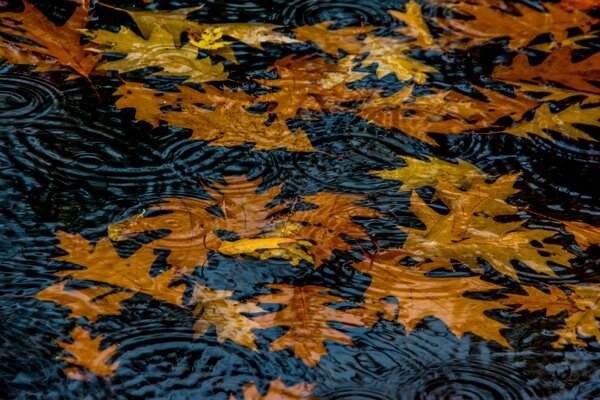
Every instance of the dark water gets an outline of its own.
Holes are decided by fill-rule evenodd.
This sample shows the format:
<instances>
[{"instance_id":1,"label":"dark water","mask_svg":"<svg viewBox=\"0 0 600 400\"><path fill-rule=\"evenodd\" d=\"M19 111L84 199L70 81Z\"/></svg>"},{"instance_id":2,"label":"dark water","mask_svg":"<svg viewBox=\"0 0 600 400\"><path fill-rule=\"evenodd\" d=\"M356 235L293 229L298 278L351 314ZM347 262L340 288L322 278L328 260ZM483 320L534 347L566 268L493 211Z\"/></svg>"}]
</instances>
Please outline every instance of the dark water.
<instances>
[{"instance_id":1,"label":"dark water","mask_svg":"<svg viewBox=\"0 0 600 400\"><path fill-rule=\"evenodd\" d=\"M290 128L303 128L317 152L251 151L251 145L216 147L188 139L190 133L164 126L156 129L134 119L133 109L118 110L111 95L122 82L116 74L93 77L94 88L85 79L65 80L65 73L34 73L28 66L0 65L0 396L7 399L102 399L109 398L228 399L231 394L241 396L242 387L253 381L262 392L280 376L286 384L316 383L313 396L324 399L579 399L600 397L600 345L592 339L587 347L568 345L563 349L552 348L552 331L562 326L565 314L545 317L543 313L496 312L495 318L508 326L504 334L512 349L467 333L458 339L439 319L426 317L408 336L402 324L382 320L371 328L344 328L354 345L328 341L328 354L312 369L288 351L268 352L268 344L282 333L272 329L260 337L258 352L229 341L219 342L213 331L193 341L194 316L144 295L130 299L120 315L103 316L94 326L94 333L101 333L108 343L118 343L118 370L111 379L73 380L65 376L55 340L67 341L74 324L65 308L32 297L58 280L55 275L65 264L52 258L58 256L56 233L59 229L97 240L105 237L109 225L139 213L166 197L207 198L202 182L240 175L264 180L261 189L283 184L280 200L324 192L366 196L365 203L383 214L361 222L373 243L360 243L366 252L401 246L406 236L397 226L416 222L408 208L410 192L398 192L398 181L385 181L368 172L399 167L399 157L428 155L449 160L464 159L492 176L520 172L518 200L543 215L600 225L599 178L600 146L590 141L576 141L557 135L554 142L537 137L528 139L505 135L432 135L441 144L438 148L397 132L379 127L344 111L291 122ZM398 24L385 10L403 8L404 1L362 1L209 1L192 18L201 22L244 22L281 24L290 28L337 19L337 27L377 25L385 35ZM308 265L290 269L286 261L212 255L209 263L214 266L194 275L198 283L251 296L254 289L268 283L317 284L351 295L367 286L369 278L350 267L362 254L357 245L350 252L338 252L317 271ZM462 87L512 56L499 45L479 46L476 52L457 52L451 55L421 53L417 57L440 71L429 84L438 88ZM240 45L235 48L240 65L228 65L231 79L240 82L248 92L259 88L249 80L268 77L267 66L291 52L282 45L265 45L262 51ZM600 249L593 245L571 262L573 267L551 278L524 269L519 271L522 283L599 283ZM99 6L89 27L107 28L133 24L125 14ZM574 247L572 238L552 219L536 217L534 226L557 231L555 242ZM145 6L140 1L110 3L168 10L196 5L195 1L160 1ZM390 77L379 81L372 75L360 84L393 92L405 85ZM68 13L61 1L35 3L59 22ZM169 79L133 73L126 76L155 85L168 85ZM293 52L306 55L316 50L309 43L296 45ZM444 11L431 4L422 9L431 16ZM0 1L0 10L19 5Z\"/></svg>"}]
</instances>

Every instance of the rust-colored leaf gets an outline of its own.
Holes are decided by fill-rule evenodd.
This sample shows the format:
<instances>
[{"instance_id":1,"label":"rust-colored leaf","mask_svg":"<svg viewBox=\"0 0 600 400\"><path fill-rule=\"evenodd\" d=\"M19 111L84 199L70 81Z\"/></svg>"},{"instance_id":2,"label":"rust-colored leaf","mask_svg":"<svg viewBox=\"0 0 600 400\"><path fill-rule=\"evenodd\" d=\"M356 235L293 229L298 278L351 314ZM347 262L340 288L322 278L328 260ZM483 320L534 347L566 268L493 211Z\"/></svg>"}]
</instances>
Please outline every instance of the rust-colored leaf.
<instances>
[{"instance_id":1,"label":"rust-colored leaf","mask_svg":"<svg viewBox=\"0 0 600 400\"><path fill-rule=\"evenodd\" d=\"M279 284L273 284L266 287L280 291L277 293L261 296L257 301L262 304L278 303L287 305L282 310L254 318L264 329L275 326L284 326L290 328L287 332L272 343L270 348L272 352L289 348L293 350L295 355L308 365L313 367L319 363L321 356L328 354L324 341L335 341L348 344L353 344L347 335L327 324L333 322L354 326L359 326L363 323L361 319L351 313L329 307L327 304L346 301L343 298L326 293L330 288L318 286L295 286Z\"/></svg>"},{"instance_id":2,"label":"rust-colored leaf","mask_svg":"<svg viewBox=\"0 0 600 400\"><path fill-rule=\"evenodd\" d=\"M71 309L70 318L76 318L83 317L87 318L90 323L94 323L102 315L119 314L122 307L119 303L126 300L135 294L131 292L114 292L114 288L100 287L94 287L75 290L76 289L66 290L67 281L63 281L52 285L37 293L34 297L39 300L52 302Z\"/></svg>"},{"instance_id":3,"label":"rust-colored leaf","mask_svg":"<svg viewBox=\"0 0 600 400\"><path fill-rule=\"evenodd\" d=\"M90 333L78 325L71 331L72 343L57 341L58 345L71 354L71 356L62 356L58 357L71 364L77 366L65 368L64 372L69 378L83 380L87 378L80 373L80 369L91 372L102 378L107 378L113 375L119 363L115 362L109 364L108 361L115 356L117 346L113 345L101 350L100 347L103 338L101 334L92 340Z\"/></svg>"},{"instance_id":4,"label":"rust-colored leaf","mask_svg":"<svg viewBox=\"0 0 600 400\"><path fill-rule=\"evenodd\" d=\"M263 395L254 383L249 383L244 387L243 396L243 400L295 400L302 399L311 400L310 395L315 385L313 384L300 383L290 386L286 386L282 380L279 378L270 383L267 392ZM235 400L235 396L231 396L230 400Z\"/></svg>"},{"instance_id":5,"label":"rust-colored leaf","mask_svg":"<svg viewBox=\"0 0 600 400\"><path fill-rule=\"evenodd\" d=\"M349 54L354 55L358 54L364 44L356 36L364 34L376 29L376 27L352 27L333 30L328 29L335 23L332 21L325 21L314 25L307 25L296 28L293 31L297 39L305 42L310 41L314 43L325 52L333 55L338 56L340 49Z\"/></svg>"}]
</instances>

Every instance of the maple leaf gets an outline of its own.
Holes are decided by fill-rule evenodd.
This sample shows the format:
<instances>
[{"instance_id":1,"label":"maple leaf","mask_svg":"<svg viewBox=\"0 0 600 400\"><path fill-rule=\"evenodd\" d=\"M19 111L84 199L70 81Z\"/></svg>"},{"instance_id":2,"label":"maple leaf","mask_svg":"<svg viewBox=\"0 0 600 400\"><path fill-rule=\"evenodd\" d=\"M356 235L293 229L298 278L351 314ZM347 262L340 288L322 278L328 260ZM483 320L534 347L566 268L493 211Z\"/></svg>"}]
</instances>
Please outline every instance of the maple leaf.
<instances>
[{"instance_id":1,"label":"maple leaf","mask_svg":"<svg viewBox=\"0 0 600 400\"><path fill-rule=\"evenodd\" d=\"M93 244L80 235L72 235L58 230L57 235L60 241L58 247L69 254L55 258L56 260L68 262L84 268L61 271L56 274L60 276L68 276L75 279L106 283L135 292L145 293L157 299L181 306L185 286L171 286L176 271L172 268L155 276L150 275L151 266L157 258L151 247L143 247L127 258L120 257L109 239L103 239Z\"/></svg>"},{"instance_id":2,"label":"maple leaf","mask_svg":"<svg viewBox=\"0 0 600 400\"><path fill-rule=\"evenodd\" d=\"M256 350L256 346L254 342L256 338L252 330L262 328L259 324L241 313L264 313L264 310L252 302L243 303L229 298L233 295L233 291L221 290L213 290L204 286L196 285L194 289L194 293L192 297L192 302L200 301L193 312L198 318L194 325L194 329L197 337L206 333L212 325L216 327L217 337L219 342L223 342L228 339L243 346Z\"/></svg>"},{"instance_id":3,"label":"maple leaf","mask_svg":"<svg viewBox=\"0 0 600 400\"><path fill-rule=\"evenodd\" d=\"M496 79L514 81L521 80L534 82L538 82L546 84L555 82L574 89L599 94L600 88L588 82L592 80L600 80L600 53L596 53L579 62L574 63L571 61L573 53L571 47L563 47L554 51L540 64L533 66L529 64L527 56L523 54L519 54L512 60L512 64L507 67L500 65L495 68L492 75Z\"/></svg>"},{"instance_id":4,"label":"maple leaf","mask_svg":"<svg viewBox=\"0 0 600 400\"><path fill-rule=\"evenodd\" d=\"M565 327L554 331L558 335L558 339L553 345L557 348L561 348L567 343L583 346L587 346L586 342L580 339L578 335L588 336L600 341L600 330L596 318L600 316L600 310L597 305L600 300L600 288L596 285L567 285L572 294L568 294L556 288L549 286L548 293L532 287L522 287L528 295L509 294L507 299L501 299L503 303L511 305L521 304L515 311L537 311L546 310L546 316L556 315L566 311Z\"/></svg>"},{"instance_id":5,"label":"maple leaf","mask_svg":"<svg viewBox=\"0 0 600 400\"><path fill-rule=\"evenodd\" d=\"M289 330L271 344L270 351L276 351L291 348L296 356L312 367L316 366L322 356L328 353L323 341L330 340L348 344L352 344L350 338L340 331L329 326L329 321L349 325L359 326L363 324L362 320L357 316L347 312L329 307L326 304L347 301L340 297L325 293L329 288L311 285L305 286L298 286L278 284L272 284L265 286L281 292L262 296L257 301L261 304L269 304L274 303L287 305L282 310L254 318L263 328L269 328L275 326L288 326Z\"/></svg>"},{"instance_id":6,"label":"maple leaf","mask_svg":"<svg viewBox=\"0 0 600 400\"><path fill-rule=\"evenodd\" d=\"M479 45L496 38L504 37L509 38L508 46L511 51L520 48L525 47L540 35L550 33L557 42L568 38L568 28L578 28L584 32L588 32L596 21L593 17L579 11L569 12L556 5L549 3L543 3L548 12L541 12L527 6L517 3L513 5L519 15L516 15L483 5L458 2L453 4L451 8L455 12L472 16L472 19L446 18L432 18L445 30L439 39L442 44L456 48L456 41L468 41L470 46Z\"/></svg>"},{"instance_id":7,"label":"maple leaf","mask_svg":"<svg viewBox=\"0 0 600 400\"><path fill-rule=\"evenodd\" d=\"M71 309L70 318L76 318L83 317L87 318L90 323L94 323L102 315L119 314L122 307L119 303L132 297L135 293L127 292L114 292L114 288L98 287L94 287L76 290L65 290L67 281L63 281L53 285L49 286L36 294L34 298L44 301L49 301Z\"/></svg>"},{"instance_id":8,"label":"maple leaf","mask_svg":"<svg viewBox=\"0 0 600 400\"><path fill-rule=\"evenodd\" d=\"M293 55L277 61L271 70L276 69L281 78L268 80L256 80L261 84L279 88L279 91L260 96L254 101L258 103L267 102L277 103L272 111L281 120L291 119L296 117L300 109L308 109L320 112L327 110L344 109L336 104L338 103L355 101L362 99L367 95L365 90L347 90L345 76L354 80L364 75L355 75L347 66L338 66L334 63L328 63L329 57L313 57L309 55L293 59Z\"/></svg>"},{"instance_id":9,"label":"maple leaf","mask_svg":"<svg viewBox=\"0 0 600 400\"><path fill-rule=\"evenodd\" d=\"M369 53L362 61L362 66L366 67L373 64L377 64L376 74L380 79L391 73L395 74L398 80L402 82L413 80L417 83L421 84L425 83L428 79L427 73L434 73L439 71L410 57L405 54L410 48L407 43L396 39L376 36L367 36L360 51Z\"/></svg>"},{"instance_id":10,"label":"maple leaf","mask_svg":"<svg viewBox=\"0 0 600 400\"><path fill-rule=\"evenodd\" d=\"M188 198L165 198L162 203L150 207L148 211L158 211L160 215L145 217L137 216L112 225L111 230L115 233L114 240L124 240L140 233L165 229L171 232L167 236L155 240L146 245L148 248L170 250L167 261L179 274L192 272L198 266L204 266L210 251L219 251L222 242L214 231L229 231L235 233L242 239L252 238L257 235L269 225L273 214L282 210L285 204L269 208L268 206L280 192L281 186L276 186L262 193L257 193L258 187L262 181L261 178L251 181L242 175L241 177L224 177L225 185L213 183L216 190L206 187L208 193L212 196L212 200L200 200ZM218 205L222 216L209 213L207 209Z\"/></svg>"},{"instance_id":11,"label":"maple leaf","mask_svg":"<svg viewBox=\"0 0 600 400\"><path fill-rule=\"evenodd\" d=\"M536 106L538 102L517 91L514 98L502 95L495 91L483 88L477 89L487 97L488 101L482 101L466 96L454 91L444 91L425 96L412 96L412 86L407 86L391 96L384 97L374 94L370 100L360 105L357 115L386 129L396 128L408 135L435 146L439 144L426 133L455 134L492 127L498 119L508 116L517 120L521 118L524 113Z\"/></svg>"},{"instance_id":12,"label":"maple leaf","mask_svg":"<svg viewBox=\"0 0 600 400\"><path fill-rule=\"evenodd\" d=\"M368 260L355 264L354 267L361 272L369 274L371 282L364 294L367 303L379 304L383 313L388 318L403 324L408 335L425 317L434 317L444 322L458 338L469 331L487 340L492 340L509 347L505 338L500 334L500 330L506 327L501 323L485 316L486 311L507 307L498 301L485 301L468 298L463 295L468 292L482 292L500 288L497 285L483 281L477 276L459 277L429 277L424 274L431 271L426 266L410 268L397 263L409 255L401 249L377 254ZM397 306L381 300L388 297L396 298L398 302ZM439 264L433 264L433 269L439 268Z\"/></svg>"},{"instance_id":13,"label":"maple leaf","mask_svg":"<svg viewBox=\"0 0 600 400\"><path fill-rule=\"evenodd\" d=\"M513 127L505 128L504 132L517 136L526 137L530 134L553 140L546 132L548 130L560 132L563 135L576 140L583 139L593 141L598 141L578 128L573 124L578 124L597 125L600 118L597 108L582 108L578 105L573 105L557 113L552 113L547 103L544 104L536 110L534 118L529 121L522 121Z\"/></svg>"},{"instance_id":14,"label":"maple leaf","mask_svg":"<svg viewBox=\"0 0 600 400\"><path fill-rule=\"evenodd\" d=\"M310 41L316 44L319 48L325 52L336 56L340 55L339 51L340 49L349 54L353 55L357 55L363 46L363 42L355 37L369 32L378 28L375 27L351 27L334 30L329 29L334 23L334 21L325 21L314 25L306 25L293 29L296 38L305 42Z\"/></svg>"},{"instance_id":15,"label":"maple leaf","mask_svg":"<svg viewBox=\"0 0 600 400\"><path fill-rule=\"evenodd\" d=\"M406 12L395 10L388 10L388 13L405 24L406 24L406 27L400 28L396 28L395 31L401 34L414 38L414 40L411 44L426 50L440 50L438 45L434 40L428 27L423 17L420 5L413 0L410 0L405 6Z\"/></svg>"},{"instance_id":16,"label":"maple leaf","mask_svg":"<svg viewBox=\"0 0 600 400\"><path fill-rule=\"evenodd\" d=\"M402 181L402 185L398 191L410 191L425 186L433 186L441 179L461 189L469 189L476 179L484 180L491 177L474 165L463 160L458 159L456 164L429 156L424 156L430 161L422 161L418 159L406 156L400 157L407 165L398 169L388 170L368 171L372 174L387 180L395 180Z\"/></svg>"},{"instance_id":17,"label":"maple leaf","mask_svg":"<svg viewBox=\"0 0 600 400\"><path fill-rule=\"evenodd\" d=\"M558 245L546 244L538 248L531 244L535 241L541 244L546 239L553 236L556 232L540 229L527 229L523 227L524 221L502 223L495 221L494 216L515 215L519 209L505 202L506 197L519 192L512 188L518 175L500 176L494 183L486 183L479 179L475 179L470 190L462 192L450 183L440 180L436 187L436 193L450 211L447 215L437 213L422 200L415 191L412 195L410 209L425 225L427 229L401 228L408 234L403 249L416 259L430 259L434 261L444 261L457 260L476 270L480 270L478 259L486 260L497 271L517 280L517 274L510 261L519 260L537 272L555 275L551 268L547 265L548 261L567 266L573 256Z\"/></svg>"},{"instance_id":18,"label":"maple leaf","mask_svg":"<svg viewBox=\"0 0 600 400\"><path fill-rule=\"evenodd\" d=\"M113 70L123 73L149 67L162 67L161 71L151 74L158 76L187 76L186 82L201 82L225 80L228 76L222 64L212 64L209 58L197 59L198 48L189 43L182 47L177 47L171 34L160 26L156 26L146 41L126 27L122 27L117 33L104 30L86 31L87 35L93 43L100 45L95 51L102 52L107 51L126 54L125 58L119 60L104 62L96 68L100 70Z\"/></svg>"},{"instance_id":19,"label":"maple leaf","mask_svg":"<svg viewBox=\"0 0 600 400\"><path fill-rule=\"evenodd\" d=\"M78 366L65 368L64 372L69 378L82 380L86 377L78 372L80 367L93 373L102 378L106 378L113 375L119 363L115 362L108 364L108 361L115 356L117 345L112 345L100 351L100 346L103 339L102 334L92 340L89 332L78 325L71 331L72 343L57 341L57 343L60 347L69 352L72 356L60 356L59 358L69 363Z\"/></svg>"},{"instance_id":20,"label":"maple leaf","mask_svg":"<svg viewBox=\"0 0 600 400\"><path fill-rule=\"evenodd\" d=\"M314 384L299 383L292 386L286 386L282 380L279 378L271 382L266 393L262 395L254 383L249 383L244 387L243 398L247 400L290 400L305 399L309 400L314 399L309 397L315 386ZM235 400L235 396L231 396L230 400Z\"/></svg>"},{"instance_id":21,"label":"maple leaf","mask_svg":"<svg viewBox=\"0 0 600 400\"><path fill-rule=\"evenodd\" d=\"M208 141L210 146L231 146L254 142L253 150L269 150L287 147L287 151L310 152L315 151L305 133L299 129L293 133L283 121L275 121L266 126L269 119L268 115L249 113L245 109L253 104L254 97L247 94L241 90L233 91L227 88L221 91L211 86L206 85L202 86L204 93L182 85L176 85L180 92L162 92L147 88L137 83L125 83L113 94L122 96L115 104L119 109L136 108L136 119L146 121L156 128L162 120L169 125L193 130L190 139ZM178 110L162 111L166 106L178 106ZM208 109L200 105L213 108Z\"/></svg>"},{"instance_id":22,"label":"maple leaf","mask_svg":"<svg viewBox=\"0 0 600 400\"><path fill-rule=\"evenodd\" d=\"M302 201L318 206L309 210L296 211L287 217L288 221L300 223L304 226L293 231L292 236L298 239L314 241L314 245L307 250L314 257L314 267L318 268L324 260L329 260L334 250L351 250L351 245L342 239L342 235L348 236L354 240L369 238L362 227L351 221L353 217L373 218L378 217L378 213L366 207L354 204L365 199L360 196L339 195L327 193L318 193L317 195L303 197Z\"/></svg>"},{"instance_id":23,"label":"maple leaf","mask_svg":"<svg viewBox=\"0 0 600 400\"><path fill-rule=\"evenodd\" d=\"M2 55L7 57L11 63L20 64L34 63L38 65L38 71L58 70L56 63L68 68L89 80L89 75L101 57L89 53L89 45L80 45L81 31L89 20L90 0L82 0L68 21L59 27L49 21L43 13L26 0L23 0L24 11L20 13L10 12L3 12L0 16L0 32L17 38L24 39L24 41L8 41L0 38L1 45L12 47L11 51L3 51ZM32 54L24 56L23 52Z\"/></svg>"}]
</instances>

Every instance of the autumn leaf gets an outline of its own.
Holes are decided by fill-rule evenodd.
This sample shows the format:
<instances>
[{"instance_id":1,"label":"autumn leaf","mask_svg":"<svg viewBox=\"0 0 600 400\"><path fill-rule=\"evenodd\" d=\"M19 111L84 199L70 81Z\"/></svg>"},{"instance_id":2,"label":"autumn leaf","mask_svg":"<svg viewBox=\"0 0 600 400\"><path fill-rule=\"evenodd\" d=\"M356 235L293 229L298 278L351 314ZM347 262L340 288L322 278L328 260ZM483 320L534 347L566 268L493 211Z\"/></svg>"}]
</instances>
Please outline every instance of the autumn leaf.
<instances>
[{"instance_id":1,"label":"autumn leaf","mask_svg":"<svg viewBox=\"0 0 600 400\"><path fill-rule=\"evenodd\" d=\"M392 73L396 76L399 81L404 82L412 80L419 84L425 83L429 78L427 73L432 73L439 72L434 68L412 58L405 54L410 48L407 43L396 39L376 36L368 36L364 41L361 51L370 53L362 60L362 66L366 67L377 63L376 74L380 79Z\"/></svg>"},{"instance_id":2,"label":"autumn leaf","mask_svg":"<svg viewBox=\"0 0 600 400\"><path fill-rule=\"evenodd\" d=\"M397 263L409 254L401 249L380 253L365 261L355 264L354 267L361 272L366 273L371 277L371 282L364 294L366 303L379 304L383 315L404 325L408 335L426 317L434 317L444 322L453 333L459 338L468 332L475 334L487 340L492 340L509 347L505 338L500 334L500 330L506 328L503 324L486 316L485 312L495 309L507 308L498 301L483 301L463 296L468 292L483 292L499 288L499 286L486 282L475 276L445 277L430 277L424 274L431 271L425 267L407 267ZM389 297L396 298L398 302L397 306L383 300ZM435 269L440 267L434 265Z\"/></svg>"},{"instance_id":3,"label":"autumn leaf","mask_svg":"<svg viewBox=\"0 0 600 400\"><path fill-rule=\"evenodd\" d=\"M573 105L557 113L552 113L547 103L543 103L535 112L535 116L530 121L522 121L513 127L506 128L504 132L517 136L526 137L530 134L542 137L546 139L553 140L546 131L556 131L569 138L578 140L581 139L593 141L598 141L576 126L582 124L596 126L600 119L600 115L597 108L582 108L578 105Z\"/></svg>"},{"instance_id":4,"label":"autumn leaf","mask_svg":"<svg viewBox=\"0 0 600 400\"><path fill-rule=\"evenodd\" d=\"M294 34L298 40L306 42L310 41L316 44L319 48L325 52L338 57L340 49L351 55L358 55L364 43L356 37L376 29L376 27L351 27L334 30L329 29L334 23L334 21L325 21L314 25L306 25L293 29Z\"/></svg>"},{"instance_id":5,"label":"autumn leaf","mask_svg":"<svg viewBox=\"0 0 600 400\"><path fill-rule=\"evenodd\" d=\"M109 284L135 292L145 293L157 299L181 306L185 286L173 284L176 270L172 268L155 276L150 274L151 267L157 257L151 247L143 247L127 258L121 257L116 251L111 241L105 238L93 244L80 235L73 235L58 230L57 235L60 241L58 247L68 254L54 258L58 260L70 263L82 269L71 269L58 272L58 276L67 276L75 279Z\"/></svg>"},{"instance_id":6,"label":"autumn leaf","mask_svg":"<svg viewBox=\"0 0 600 400\"><path fill-rule=\"evenodd\" d=\"M509 38L508 46L511 51L525 47L540 35L551 34L557 42L568 38L568 28L578 28L584 32L588 32L596 21L593 17L578 11L569 12L557 5L550 3L544 3L547 12L542 12L518 3L514 3L514 7L519 14L514 14L484 5L457 2L451 5L452 12L473 17L468 19L462 18L434 18L435 22L445 30L438 40L448 48L465 47L456 45L461 42L467 42L469 46L476 46L497 38Z\"/></svg>"},{"instance_id":7,"label":"autumn leaf","mask_svg":"<svg viewBox=\"0 0 600 400\"><path fill-rule=\"evenodd\" d=\"M521 80L546 84L551 83L558 83L569 88L593 93L600 94L600 88L589 81L600 80L600 53L596 53L579 62L572 62L572 49L569 47L563 47L554 51L540 64L533 66L528 62L528 57L524 54L519 54L512 60L512 64L508 67L499 65L495 68L492 76L496 79L502 80L515 81Z\"/></svg>"},{"instance_id":8,"label":"autumn leaf","mask_svg":"<svg viewBox=\"0 0 600 400\"><path fill-rule=\"evenodd\" d=\"M115 356L117 346L113 345L101 350L100 347L103 338L101 334L92 340L90 333L78 325L71 331L72 343L57 341L59 346L72 355L70 356L60 356L59 358L78 367L71 367L65 368L64 372L69 378L82 380L86 377L79 372L80 368L93 373L102 378L107 378L113 375L118 366L119 362L108 363L109 360Z\"/></svg>"},{"instance_id":9,"label":"autumn leaf","mask_svg":"<svg viewBox=\"0 0 600 400\"><path fill-rule=\"evenodd\" d=\"M414 41L410 43L425 50L440 50L438 45L434 40L428 27L423 17L420 5L413 0L411 0L405 5L406 11L404 12L397 10L388 10L388 13L405 24L407 27L397 28L396 27L395 32L414 38Z\"/></svg>"},{"instance_id":10,"label":"autumn leaf","mask_svg":"<svg viewBox=\"0 0 600 400\"><path fill-rule=\"evenodd\" d=\"M243 346L256 350L256 346L254 342L256 338L252 330L261 328L258 322L256 322L241 313L264 313L264 310L252 302L243 303L229 298L233 295L233 291L221 290L215 290L196 284L192 298L192 303L199 302L194 311L194 313L198 318L194 325L194 329L196 333L196 337L203 335L213 326L216 328L217 336L219 342L223 342L228 339Z\"/></svg>"},{"instance_id":11,"label":"autumn leaf","mask_svg":"<svg viewBox=\"0 0 600 400\"><path fill-rule=\"evenodd\" d=\"M362 319L350 313L326 306L331 303L344 302L343 298L326 293L330 288L310 285L306 286L298 286L278 284L273 284L266 287L279 291L279 293L261 296L257 301L261 304L283 304L287 306L279 311L254 318L264 329L276 326L287 326L289 330L271 344L270 351L277 351L289 348L293 350L295 355L312 368L319 363L321 356L328 354L324 341L335 341L352 345L350 338L345 334L329 326L328 322L334 322L349 325L359 326L363 324Z\"/></svg>"},{"instance_id":12,"label":"autumn leaf","mask_svg":"<svg viewBox=\"0 0 600 400\"><path fill-rule=\"evenodd\" d=\"M418 159L406 156L400 157L406 164L406 166L392 170L388 170L368 171L372 174L387 180L395 180L402 181L402 185L398 191L410 191L425 186L434 186L441 179L461 189L469 189L476 179L483 180L491 177L482 171L474 165L463 160L458 159L456 164L429 156L424 156L430 161L422 161Z\"/></svg>"},{"instance_id":13,"label":"autumn leaf","mask_svg":"<svg viewBox=\"0 0 600 400\"><path fill-rule=\"evenodd\" d=\"M114 288L100 287L96 287L74 290L66 290L67 281L63 281L49 286L36 294L34 297L39 300L53 302L57 304L71 309L70 318L76 318L83 317L87 318L90 323L94 323L102 315L120 314L122 307L120 303L128 299L135 294L131 292L115 292Z\"/></svg>"},{"instance_id":14,"label":"autumn leaf","mask_svg":"<svg viewBox=\"0 0 600 400\"><path fill-rule=\"evenodd\" d=\"M519 88L523 92L532 93L540 97L545 101L560 101L575 97L585 97L577 102L583 105L600 103L600 94L592 94L592 93L549 86L531 84L506 80L503 82Z\"/></svg>"},{"instance_id":15,"label":"autumn leaf","mask_svg":"<svg viewBox=\"0 0 600 400\"><path fill-rule=\"evenodd\" d=\"M245 386L243 392L243 400L292 400L305 399L309 400L314 399L309 397L315 386L314 384L299 383L291 386L286 386L282 380L279 378L271 382L266 393L262 395L257 387L255 383L250 383ZM230 400L235 400L235 396L231 396Z\"/></svg>"},{"instance_id":16,"label":"autumn leaf","mask_svg":"<svg viewBox=\"0 0 600 400\"><path fill-rule=\"evenodd\" d=\"M158 76L176 76L187 77L186 82L201 82L225 80L228 76L222 64L213 64L209 58L197 59L198 48L189 43L182 47L177 47L171 34L160 26L156 26L146 41L126 27L122 27L117 33L104 30L86 31L87 35L93 43L97 44L96 51L101 52L113 52L126 54L126 57L119 60L104 62L96 68L100 70L113 70L123 73L129 72L148 67L162 67L161 71L151 74Z\"/></svg>"},{"instance_id":17,"label":"autumn leaf","mask_svg":"<svg viewBox=\"0 0 600 400\"><path fill-rule=\"evenodd\" d=\"M190 43L199 48L203 50L216 50L227 46L234 42L230 42L222 40L223 33L221 28L214 28L205 30L198 35L194 33L189 33L190 39Z\"/></svg>"},{"instance_id":18,"label":"autumn leaf","mask_svg":"<svg viewBox=\"0 0 600 400\"><path fill-rule=\"evenodd\" d=\"M351 90L347 88L345 83L350 81L342 78L344 75L355 80L362 78L363 74L357 74L347 65L338 66L334 63L329 63L329 57L313 57L310 55L296 58L289 56L277 61L270 70L276 70L279 75L279 79L263 80L257 80L260 84L278 88L278 91L259 96L255 102L259 103L268 102L277 104L271 111L276 114L279 120L294 119L301 109L307 109L321 112L325 111L343 109L338 103L357 101L366 98L367 92L363 90Z\"/></svg>"},{"instance_id":19,"label":"autumn leaf","mask_svg":"<svg viewBox=\"0 0 600 400\"><path fill-rule=\"evenodd\" d=\"M408 236L402 249L416 259L448 262L452 260L460 261L474 270L481 270L477 259L483 259L499 272L517 280L517 275L511 261L518 259L536 272L555 275L547 263L551 261L558 264L569 266L568 260L574 257L558 245L544 243L542 247L535 247L532 242L542 243L545 239L553 236L556 232L540 229L528 229L522 226L525 221L507 222L498 222L494 218L498 216L516 215L518 208L505 202L505 198L519 191L512 188L518 175L500 176L494 183L487 183L477 178L468 191L461 191L453 185L442 180L436 185L436 193L450 211L447 215L437 213L420 198L416 192L412 193L410 210L424 223L427 229L403 228Z\"/></svg>"},{"instance_id":20,"label":"autumn leaf","mask_svg":"<svg viewBox=\"0 0 600 400\"><path fill-rule=\"evenodd\" d=\"M314 257L314 264L317 269L324 260L329 260L334 250L351 250L351 245L343 239L342 235L350 237L354 241L361 239L370 239L361 226L352 221L352 217L374 218L379 217L378 213L366 207L354 203L365 199L361 196L339 195L321 192L316 195L303 197L302 201L318 206L313 209L296 211L287 217L287 221L301 223L303 227L295 230L292 234L295 239L310 240L315 244L307 250Z\"/></svg>"},{"instance_id":21,"label":"autumn leaf","mask_svg":"<svg viewBox=\"0 0 600 400\"><path fill-rule=\"evenodd\" d=\"M162 92L147 88L137 83L125 83L113 94L121 96L115 104L119 109L136 108L136 119L146 121L156 128L162 120L169 125L193 130L190 139L209 141L208 146L231 146L254 143L253 150L269 150L287 147L287 151L310 152L315 151L305 133L301 130L291 131L283 121L275 121L267 125L269 119L268 115L247 112L245 107L250 107L255 99L241 90L234 91L227 88L220 90L208 85L202 86L204 93L182 85L177 85L179 92ZM164 107L177 106L177 110L162 111Z\"/></svg>"},{"instance_id":22,"label":"autumn leaf","mask_svg":"<svg viewBox=\"0 0 600 400\"><path fill-rule=\"evenodd\" d=\"M591 245L600 245L600 228L592 225L581 222L573 221L569 221L559 220L565 227L566 230L574 235L575 240L578 244L583 250L587 250Z\"/></svg>"},{"instance_id":23,"label":"autumn leaf","mask_svg":"<svg viewBox=\"0 0 600 400\"><path fill-rule=\"evenodd\" d=\"M23 1L24 11L19 13L11 12L4 12L0 14L0 33L12 36L23 40L10 42L4 38L0 39L0 44L12 50L3 50L1 55L14 64L36 64L38 71L53 71L58 69L56 63L68 68L89 80L89 75L101 57L90 53L90 45L80 45L81 31L90 19L89 11L91 0L82 0L68 21L59 27L48 20L45 15L29 2L25 0Z\"/></svg>"},{"instance_id":24,"label":"autumn leaf","mask_svg":"<svg viewBox=\"0 0 600 400\"><path fill-rule=\"evenodd\" d=\"M568 344L587 346L586 342L581 340L579 336L593 337L600 341L600 330L596 318L600 317L600 310L597 305L600 300L600 288L596 285L569 285L568 288L571 294L567 294L557 288L549 287L546 292L532 287L523 287L527 295L510 294L507 299L502 299L503 303L511 305L520 305L515 312L527 311L531 312L545 310L547 316L556 315L566 311L565 327L554 331L559 337L553 345L557 348L561 348Z\"/></svg>"}]
</instances>

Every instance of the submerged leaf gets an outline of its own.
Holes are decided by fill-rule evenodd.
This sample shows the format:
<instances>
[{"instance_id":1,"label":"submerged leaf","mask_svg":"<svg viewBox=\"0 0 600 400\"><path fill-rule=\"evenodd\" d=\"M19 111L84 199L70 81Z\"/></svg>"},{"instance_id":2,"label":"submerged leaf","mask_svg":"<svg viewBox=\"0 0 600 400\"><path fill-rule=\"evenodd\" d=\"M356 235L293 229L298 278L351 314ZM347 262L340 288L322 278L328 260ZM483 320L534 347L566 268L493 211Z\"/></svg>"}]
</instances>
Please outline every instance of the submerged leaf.
<instances>
[{"instance_id":1,"label":"submerged leaf","mask_svg":"<svg viewBox=\"0 0 600 400\"><path fill-rule=\"evenodd\" d=\"M109 360L115 356L117 346L113 345L105 348L104 350L100 350L100 346L103 339L102 334L92 340L89 332L78 325L71 331L72 343L57 341L58 345L71 354L71 356L60 356L60 358L69 363L78 366L65 368L65 374L73 379L86 379L78 370L82 368L86 371L91 372L102 378L107 378L113 375L119 364L118 362L108 363Z\"/></svg>"}]
</instances>

